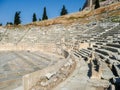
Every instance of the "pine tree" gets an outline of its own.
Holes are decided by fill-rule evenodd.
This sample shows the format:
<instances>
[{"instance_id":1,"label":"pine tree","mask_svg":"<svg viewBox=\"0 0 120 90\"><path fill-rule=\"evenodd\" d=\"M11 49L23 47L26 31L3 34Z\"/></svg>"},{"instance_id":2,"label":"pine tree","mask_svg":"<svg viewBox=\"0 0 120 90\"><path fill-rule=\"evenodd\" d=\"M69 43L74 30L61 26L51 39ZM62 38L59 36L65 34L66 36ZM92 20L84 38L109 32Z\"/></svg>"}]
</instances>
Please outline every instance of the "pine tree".
<instances>
[{"instance_id":1,"label":"pine tree","mask_svg":"<svg viewBox=\"0 0 120 90\"><path fill-rule=\"evenodd\" d=\"M61 16L64 15L68 14L68 12L66 8L65 9L65 5L63 5L63 7L60 13Z\"/></svg>"},{"instance_id":2,"label":"pine tree","mask_svg":"<svg viewBox=\"0 0 120 90\"><path fill-rule=\"evenodd\" d=\"M9 25L13 25L13 23L12 22L8 22L7 21L6 26Z\"/></svg>"},{"instance_id":3,"label":"pine tree","mask_svg":"<svg viewBox=\"0 0 120 90\"><path fill-rule=\"evenodd\" d=\"M99 8L100 7L99 0L96 0L95 3L95 9Z\"/></svg>"},{"instance_id":4,"label":"pine tree","mask_svg":"<svg viewBox=\"0 0 120 90\"><path fill-rule=\"evenodd\" d=\"M41 21L41 18L39 18L39 21Z\"/></svg>"},{"instance_id":5,"label":"pine tree","mask_svg":"<svg viewBox=\"0 0 120 90\"><path fill-rule=\"evenodd\" d=\"M37 21L37 18L35 13L33 13L33 16L32 21L35 22Z\"/></svg>"},{"instance_id":6,"label":"pine tree","mask_svg":"<svg viewBox=\"0 0 120 90\"><path fill-rule=\"evenodd\" d=\"M21 24L20 15L21 12L19 11L15 13L14 20L14 25L18 25Z\"/></svg>"},{"instance_id":7,"label":"pine tree","mask_svg":"<svg viewBox=\"0 0 120 90\"><path fill-rule=\"evenodd\" d=\"M82 8L83 11L87 6L88 4L88 0L86 0Z\"/></svg>"},{"instance_id":8,"label":"pine tree","mask_svg":"<svg viewBox=\"0 0 120 90\"><path fill-rule=\"evenodd\" d=\"M48 18L46 10L46 7L44 7L43 16L42 15L42 20L47 20Z\"/></svg>"},{"instance_id":9,"label":"pine tree","mask_svg":"<svg viewBox=\"0 0 120 90\"><path fill-rule=\"evenodd\" d=\"M79 11L82 11L81 7L80 9L79 7Z\"/></svg>"},{"instance_id":10,"label":"pine tree","mask_svg":"<svg viewBox=\"0 0 120 90\"><path fill-rule=\"evenodd\" d=\"M2 26L2 23L0 23L0 26Z\"/></svg>"}]
</instances>

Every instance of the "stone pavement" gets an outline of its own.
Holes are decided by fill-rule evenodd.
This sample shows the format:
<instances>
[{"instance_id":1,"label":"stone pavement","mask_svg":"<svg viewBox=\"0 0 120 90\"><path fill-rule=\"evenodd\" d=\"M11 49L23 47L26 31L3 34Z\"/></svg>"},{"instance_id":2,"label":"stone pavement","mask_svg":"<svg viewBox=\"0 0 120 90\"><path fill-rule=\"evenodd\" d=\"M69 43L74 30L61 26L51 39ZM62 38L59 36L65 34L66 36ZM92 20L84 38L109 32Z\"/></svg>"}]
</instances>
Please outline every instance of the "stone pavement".
<instances>
[{"instance_id":1,"label":"stone pavement","mask_svg":"<svg viewBox=\"0 0 120 90\"><path fill-rule=\"evenodd\" d=\"M23 87L24 86L21 86L15 89L13 90L24 90Z\"/></svg>"}]
</instances>

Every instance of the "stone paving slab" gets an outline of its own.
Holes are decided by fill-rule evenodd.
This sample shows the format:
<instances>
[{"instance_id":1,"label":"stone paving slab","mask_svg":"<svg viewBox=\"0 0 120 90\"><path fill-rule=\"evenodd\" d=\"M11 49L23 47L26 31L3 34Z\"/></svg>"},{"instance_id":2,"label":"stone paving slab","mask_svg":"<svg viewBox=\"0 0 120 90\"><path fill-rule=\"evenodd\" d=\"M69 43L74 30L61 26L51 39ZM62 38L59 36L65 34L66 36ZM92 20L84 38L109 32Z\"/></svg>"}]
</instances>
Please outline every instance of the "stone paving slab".
<instances>
[{"instance_id":1,"label":"stone paving slab","mask_svg":"<svg viewBox=\"0 0 120 90\"><path fill-rule=\"evenodd\" d=\"M15 89L12 90L24 90L23 87L24 86L21 86Z\"/></svg>"}]
</instances>

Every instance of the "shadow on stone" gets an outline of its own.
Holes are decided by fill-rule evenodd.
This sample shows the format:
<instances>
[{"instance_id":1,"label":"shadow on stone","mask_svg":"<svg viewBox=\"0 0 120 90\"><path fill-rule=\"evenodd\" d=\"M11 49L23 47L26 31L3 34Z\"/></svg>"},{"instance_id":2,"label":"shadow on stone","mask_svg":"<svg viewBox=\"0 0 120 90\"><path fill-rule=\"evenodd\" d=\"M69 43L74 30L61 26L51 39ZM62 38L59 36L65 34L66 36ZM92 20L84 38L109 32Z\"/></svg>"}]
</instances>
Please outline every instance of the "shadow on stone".
<instances>
[{"instance_id":1,"label":"shadow on stone","mask_svg":"<svg viewBox=\"0 0 120 90\"><path fill-rule=\"evenodd\" d=\"M87 76L90 78L92 74L92 63L90 63L92 62L88 63L89 70L88 71Z\"/></svg>"}]
</instances>

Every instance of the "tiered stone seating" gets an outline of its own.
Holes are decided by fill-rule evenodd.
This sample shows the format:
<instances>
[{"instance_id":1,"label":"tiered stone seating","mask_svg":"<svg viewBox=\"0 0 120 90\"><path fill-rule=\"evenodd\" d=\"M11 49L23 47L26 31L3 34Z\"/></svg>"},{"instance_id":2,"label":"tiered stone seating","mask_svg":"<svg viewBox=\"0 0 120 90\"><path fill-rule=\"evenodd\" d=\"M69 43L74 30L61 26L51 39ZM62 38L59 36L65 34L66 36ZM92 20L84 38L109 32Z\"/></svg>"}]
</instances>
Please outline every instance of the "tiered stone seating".
<instances>
[{"instance_id":1,"label":"tiered stone seating","mask_svg":"<svg viewBox=\"0 0 120 90\"><path fill-rule=\"evenodd\" d=\"M21 29L10 30L6 29L6 30L3 34L3 36L1 42L2 43L12 43L16 44L24 35L24 34L28 32L28 30L19 30Z\"/></svg>"},{"instance_id":2,"label":"tiered stone seating","mask_svg":"<svg viewBox=\"0 0 120 90\"><path fill-rule=\"evenodd\" d=\"M109 56L109 53L102 49L95 49L95 51L102 54L106 56Z\"/></svg>"},{"instance_id":3,"label":"tiered stone seating","mask_svg":"<svg viewBox=\"0 0 120 90\"><path fill-rule=\"evenodd\" d=\"M91 46L87 49L83 49L74 51L73 53L80 59L84 59L86 64L90 70L90 72L92 76L91 77L102 79L101 78L108 81L115 76L114 71L116 71L118 77L120 77L120 72L119 74L120 68L119 69L120 59L120 49L119 38L115 35L119 36L120 32L120 26L111 22L109 25L108 25L103 22L98 22L106 25L103 25L103 26L99 24L99 25L92 23L95 25L86 26L88 25L80 25L80 23L75 23L69 26L65 25L57 24L44 27L38 27L26 28L11 30L8 29L0 30L0 43L3 44L9 43L16 44L24 44L31 45L36 44L47 43L46 45L50 43L55 43L53 44L59 43L59 44L62 49L62 45L63 43L66 49L67 49L68 42L72 44L72 48L74 47L74 43L77 42L86 42L91 43ZM0 80L1 82L9 80L19 79L25 74L33 72L37 70L40 70L48 66L53 65L60 60L59 59L59 58L53 56L45 55L39 52L23 51L19 52L13 51L15 52L0 52ZM58 78L63 79L70 74L70 72L66 72L71 69L72 65L73 64L71 60L67 62L61 64L64 66L57 71L55 72L50 72L44 75L46 77L39 78L40 80L37 84L39 88L39 85L43 87L46 86L56 84ZM99 56L101 57L99 59L93 56L92 55L93 52ZM107 43L109 42L109 39L111 43ZM37 87L32 87L33 89Z\"/></svg>"},{"instance_id":4,"label":"tiered stone seating","mask_svg":"<svg viewBox=\"0 0 120 90\"><path fill-rule=\"evenodd\" d=\"M105 30L103 29L105 28L100 27L102 26L96 25L95 27L87 29L89 30L83 33L90 35L89 34L93 35L97 35Z\"/></svg>"},{"instance_id":5,"label":"tiered stone seating","mask_svg":"<svg viewBox=\"0 0 120 90\"><path fill-rule=\"evenodd\" d=\"M106 44L96 44L97 48L96 47L92 47L95 48L95 53L99 55L101 59L102 63L103 71L101 72L103 72L101 77L104 79L109 80L113 79L112 78L117 80L120 81L114 77L118 77L119 79L120 75L120 64L119 59L120 61L119 54L120 44L116 43L108 43ZM118 83L119 83L118 81L116 85L116 81L115 80L114 84L117 89L119 87ZM114 57L115 58L112 57L113 55ZM92 50L94 50L93 48ZM98 47L99 46L101 47Z\"/></svg>"},{"instance_id":6,"label":"tiered stone seating","mask_svg":"<svg viewBox=\"0 0 120 90\"><path fill-rule=\"evenodd\" d=\"M101 58L100 58L98 53L93 54L92 51L90 51L86 49L82 49L80 50L81 52L79 53L85 52L91 54L91 57L87 56L88 60L87 62L88 64L89 69L88 74L88 76L92 79L101 79L101 78L105 80L109 80L114 77L114 76L111 70L107 65L105 61L101 60ZM103 56L105 55L103 54L102 54ZM80 55L82 56L81 53Z\"/></svg>"},{"instance_id":7,"label":"tiered stone seating","mask_svg":"<svg viewBox=\"0 0 120 90\"><path fill-rule=\"evenodd\" d=\"M89 56L91 56L91 51L85 49L81 49L81 50L75 52L84 57Z\"/></svg>"},{"instance_id":8,"label":"tiered stone seating","mask_svg":"<svg viewBox=\"0 0 120 90\"><path fill-rule=\"evenodd\" d=\"M80 50L81 51L75 51L74 54L78 57L82 57L86 60L88 60L88 57L91 56L89 53L84 52Z\"/></svg>"},{"instance_id":9,"label":"tiered stone seating","mask_svg":"<svg viewBox=\"0 0 120 90\"><path fill-rule=\"evenodd\" d=\"M2 28L2 30L0 30L0 42L2 40L4 36L7 36L5 34L7 30Z\"/></svg>"},{"instance_id":10,"label":"tiered stone seating","mask_svg":"<svg viewBox=\"0 0 120 90\"><path fill-rule=\"evenodd\" d=\"M88 54L89 55L91 55L91 51L90 51L86 49L84 49L80 50Z\"/></svg>"},{"instance_id":11,"label":"tiered stone seating","mask_svg":"<svg viewBox=\"0 0 120 90\"><path fill-rule=\"evenodd\" d=\"M107 46L101 46L101 48L108 50L115 53L119 53L120 52L118 48Z\"/></svg>"},{"instance_id":12,"label":"tiered stone seating","mask_svg":"<svg viewBox=\"0 0 120 90\"><path fill-rule=\"evenodd\" d=\"M120 44L112 43L114 44L105 44L108 46L114 47L119 49L120 48Z\"/></svg>"},{"instance_id":13,"label":"tiered stone seating","mask_svg":"<svg viewBox=\"0 0 120 90\"><path fill-rule=\"evenodd\" d=\"M120 28L120 26L119 25L114 28L108 31L103 34L102 33L102 37L113 36L116 34L120 34L120 30L119 32Z\"/></svg>"},{"instance_id":14,"label":"tiered stone seating","mask_svg":"<svg viewBox=\"0 0 120 90\"><path fill-rule=\"evenodd\" d=\"M113 59L120 60L119 49L113 47L105 46L100 47L106 50L106 52L110 53L111 54L110 58ZM108 51L109 51L110 52L108 52Z\"/></svg>"}]
</instances>

